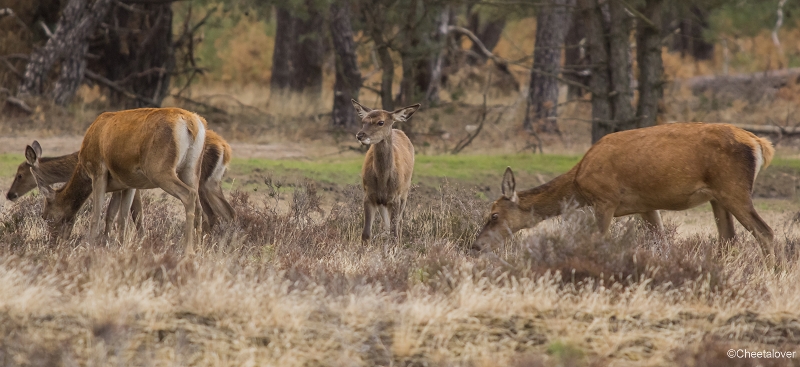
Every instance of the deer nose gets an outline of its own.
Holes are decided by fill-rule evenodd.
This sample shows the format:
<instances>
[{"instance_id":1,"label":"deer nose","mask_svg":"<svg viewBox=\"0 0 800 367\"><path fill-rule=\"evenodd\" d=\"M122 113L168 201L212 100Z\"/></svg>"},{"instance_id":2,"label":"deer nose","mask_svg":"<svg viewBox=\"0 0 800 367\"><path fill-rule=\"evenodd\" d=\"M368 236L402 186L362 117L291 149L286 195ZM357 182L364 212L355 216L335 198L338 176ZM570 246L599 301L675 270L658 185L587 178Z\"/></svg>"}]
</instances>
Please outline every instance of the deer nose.
<instances>
[{"instance_id":1,"label":"deer nose","mask_svg":"<svg viewBox=\"0 0 800 367\"><path fill-rule=\"evenodd\" d=\"M356 135L357 140L361 141L366 135L364 132L358 132Z\"/></svg>"},{"instance_id":2,"label":"deer nose","mask_svg":"<svg viewBox=\"0 0 800 367\"><path fill-rule=\"evenodd\" d=\"M18 198L18 196L17 194L12 192L8 192L6 197L7 197L8 200L12 201Z\"/></svg>"}]
</instances>

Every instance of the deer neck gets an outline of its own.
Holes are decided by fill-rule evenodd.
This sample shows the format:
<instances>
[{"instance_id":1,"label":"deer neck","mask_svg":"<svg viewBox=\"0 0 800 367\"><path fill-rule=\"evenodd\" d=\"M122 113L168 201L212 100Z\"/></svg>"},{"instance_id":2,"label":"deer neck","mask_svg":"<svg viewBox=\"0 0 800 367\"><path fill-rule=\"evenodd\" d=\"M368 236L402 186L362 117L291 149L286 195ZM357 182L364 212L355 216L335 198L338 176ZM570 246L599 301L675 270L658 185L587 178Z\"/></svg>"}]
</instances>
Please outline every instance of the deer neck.
<instances>
[{"instance_id":1,"label":"deer neck","mask_svg":"<svg viewBox=\"0 0 800 367\"><path fill-rule=\"evenodd\" d=\"M56 200L68 208L68 219L72 220L85 202L92 193L92 180L81 167L77 167L73 171L72 175L63 188L59 189L56 193ZM103 203L99 203L98 205L103 205Z\"/></svg>"},{"instance_id":2,"label":"deer neck","mask_svg":"<svg viewBox=\"0 0 800 367\"><path fill-rule=\"evenodd\" d=\"M71 154L57 157L42 157L39 162L40 167L39 174L41 178L45 180L48 185L56 183L67 182L73 174L78 163L78 152L76 152Z\"/></svg>"},{"instance_id":3,"label":"deer neck","mask_svg":"<svg viewBox=\"0 0 800 367\"><path fill-rule=\"evenodd\" d=\"M562 214L565 203L576 204L580 207L587 205L584 199L577 190L575 183L576 169L574 168L566 173L561 175L546 183L537 187L517 193L519 200L520 209L531 212L536 216L545 219Z\"/></svg>"},{"instance_id":4,"label":"deer neck","mask_svg":"<svg viewBox=\"0 0 800 367\"><path fill-rule=\"evenodd\" d=\"M380 142L374 145L374 169L378 177L384 179L388 179L395 175L393 153L393 133L390 133L388 137L384 139Z\"/></svg>"}]
</instances>

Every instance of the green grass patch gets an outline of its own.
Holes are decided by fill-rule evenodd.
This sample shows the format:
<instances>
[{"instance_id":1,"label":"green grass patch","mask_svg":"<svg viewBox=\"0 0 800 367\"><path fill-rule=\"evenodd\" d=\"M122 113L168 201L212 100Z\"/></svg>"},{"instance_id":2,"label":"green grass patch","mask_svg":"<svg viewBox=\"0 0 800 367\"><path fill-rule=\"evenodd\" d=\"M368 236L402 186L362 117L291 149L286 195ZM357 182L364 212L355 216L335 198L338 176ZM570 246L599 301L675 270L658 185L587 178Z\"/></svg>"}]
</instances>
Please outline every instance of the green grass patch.
<instances>
[{"instance_id":1,"label":"green grass patch","mask_svg":"<svg viewBox=\"0 0 800 367\"><path fill-rule=\"evenodd\" d=\"M414 174L414 181L418 183L427 179L438 179L445 178L463 181L482 180L488 178L501 178L506 166L511 166L515 173L531 174L535 173L554 174L566 172L580 160L580 156L518 154L514 155L416 155ZM251 173L267 173L277 176L300 176L324 182L340 184L359 184L363 158L341 159L330 158L311 160L234 159L231 165L232 172L238 175L247 175Z\"/></svg>"},{"instance_id":2,"label":"green grass patch","mask_svg":"<svg viewBox=\"0 0 800 367\"><path fill-rule=\"evenodd\" d=\"M19 154L0 154L0 177L4 177L12 179L17 170L17 168L25 159L23 155Z\"/></svg>"},{"instance_id":3,"label":"green grass patch","mask_svg":"<svg viewBox=\"0 0 800 367\"><path fill-rule=\"evenodd\" d=\"M791 168L796 170L800 170L800 159L786 158L775 157L772 161L770 167L780 167Z\"/></svg>"}]
</instances>

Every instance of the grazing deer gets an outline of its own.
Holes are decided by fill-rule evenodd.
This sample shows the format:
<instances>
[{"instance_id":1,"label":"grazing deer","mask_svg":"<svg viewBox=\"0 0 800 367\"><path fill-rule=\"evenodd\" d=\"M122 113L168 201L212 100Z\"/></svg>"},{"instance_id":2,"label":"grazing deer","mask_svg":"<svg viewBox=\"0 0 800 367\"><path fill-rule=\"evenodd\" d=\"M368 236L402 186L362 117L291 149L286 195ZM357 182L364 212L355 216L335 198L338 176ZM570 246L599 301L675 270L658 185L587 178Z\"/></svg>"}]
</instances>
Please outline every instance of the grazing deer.
<instances>
[{"instance_id":1,"label":"grazing deer","mask_svg":"<svg viewBox=\"0 0 800 367\"><path fill-rule=\"evenodd\" d=\"M215 227L219 222L221 216L223 221L230 221L235 217L235 213L223 194L221 187L221 181L232 156L231 148L225 140L211 130L207 130L200 181L199 196L209 229ZM40 165L41 179L45 185L51 185L68 181L78 162L78 151L72 154L56 157L40 157ZM11 186L7 192L6 199L13 201L35 188L37 184L31 171L32 166L25 160L19 165ZM106 214L106 235L111 230L113 219L119 214L118 209L122 196L120 191L113 193ZM130 212L138 231L142 230L140 216L142 212L142 208L140 192L136 191L132 204ZM27 154L36 155L36 149L29 145L26 149ZM32 145L39 145L35 140Z\"/></svg>"},{"instance_id":2,"label":"grazing deer","mask_svg":"<svg viewBox=\"0 0 800 367\"><path fill-rule=\"evenodd\" d=\"M403 122L413 115L421 105L416 104L390 112L383 110L372 110L361 105L356 100L351 100L363 124L362 128L355 136L362 144L371 145L366 154L362 170L362 182L365 193L364 200L364 228L362 234L362 241L369 241L371 237L371 229L376 210L380 210L385 230L391 229L392 236L400 240L402 216L410 188L414 164L414 147L404 132L391 128L395 122Z\"/></svg>"},{"instance_id":3,"label":"grazing deer","mask_svg":"<svg viewBox=\"0 0 800 367\"><path fill-rule=\"evenodd\" d=\"M580 162L569 171L538 187L516 193L514 176L510 167L506 169L501 186L503 196L492 204L490 217L473 244L473 250L480 251L524 228L530 228L547 218L560 215L565 202L573 201L580 206L592 206L600 232L607 233L613 217L639 213L645 221L656 230L664 230L658 210L686 210L710 200L721 240L728 240L734 237L733 216L758 239L766 255L772 254L773 232L754 209L751 197L754 181L759 171L770 164L774 151L771 142L729 124L675 123L614 133L606 136L592 146Z\"/></svg>"},{"instance_id":4,"label":"grazing deer","mask_svg":"<svg viewBox=\"0 0 800 367\"><path fill-rule=\"evenodd\" d=\"M183 241L187 247L187 252L193 252L194 235L202 232L200 205L198 191L202 156L206 133L206 121L196 114L177 108L143 108L132 110L102 113L90 126L84 137L78 156L78 164L64 187L56 191L44 183L41 160L41 147L36 144L30 152L26 149L26 158L40 190L46 200L43 215L49 224L51 233L56 234L60 226L62 236L68 236L74 224L76 213L91 194L95 203L102 203L106 192L123 191L119 208L126 214L130 209L136 189L160 188L181 201L184 205L186 218ZM94 240L99 233L99 224L103 206L94 204L89 235L90 240ZM127 215L121 215L120 232L124 233Z\"/></svg>"},{"instance_id":5,"label":"grazing deer","mask_svg":"<svg viewBox=\"0 0 800 367\"><path fill-rule=\"evenodd\" d=\"M39 158L40 171L42 183L49 186L53 184L63 183L69 180L78 163L78 152L56 157L43 157ZM15 201L23 195L37 187L37 183L31 171L32 165L26 160L19 165L10 188L7 192L6 198L10 201ZM141 219L142 209L140 191L135 192L130 212L137 230L142 230ZM106 225L105 230L108 235L121 198L121 192L114 192L106 214ZM41 146L35 141L26 147L26 156L32 156L36 162L36 150L41 151Z\"/></svg>"}]
</instances>

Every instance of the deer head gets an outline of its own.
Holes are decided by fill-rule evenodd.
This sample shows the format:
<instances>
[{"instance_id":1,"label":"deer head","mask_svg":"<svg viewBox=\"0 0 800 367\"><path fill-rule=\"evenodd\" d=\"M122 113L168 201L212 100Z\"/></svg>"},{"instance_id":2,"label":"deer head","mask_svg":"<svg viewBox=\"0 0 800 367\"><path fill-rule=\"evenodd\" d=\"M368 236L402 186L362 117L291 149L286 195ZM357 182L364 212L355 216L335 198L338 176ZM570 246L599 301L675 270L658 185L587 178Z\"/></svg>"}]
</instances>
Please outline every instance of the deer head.
<instances>
[{"instance_id":1,"label":"deer head","mask_svg":"<svg viewBox=\"0 0 800 367\"><path fill-rule=\"evenodd\" d=\"M404 122L414 114L420 106L420 104L416 104L398 109L392 112L381 110L372 110L363 106L355 100L351 100L352 103L362 121L362 129L356 134L356 138L364 145L377 144L391 136L392 131L392 127L395 122Z\"/></svg>"},{"instance_id":2,"label":"deer head","mask_svg":"<svg viewBox=\"0 0 800 367\"><path fill-rule=\"evenodd\" d=\"M42 155L42 149L38 141L34 141L31 145L27 146L25 152L26 161L24 164L28 165L33 178L40 191L45 200L42 216L48 225L48 229L51 235L56 235L61 229L61 236L67 238L71 232L75 219L75 213L69 210L70 206L58 205L54 205L56 198L56 192L49 185L45 184L40 171L39 159Z\"/></svg>"},{"instance_id":3,"label":"deer head","mask_svg":"<svg viewBox=\"0 0 800 367\"><path fill-rule=\"evenodd\" d=\"M526 210L520 207L520 201L515 188L515 180L513 172L508 166L504 174L501 186L502 196L492 204L488 220L479 233L472 247L472 251L479 252L489 248L491 244L501 242L509 237L514 233L523 228L531 227L541 220L532 214L530 209Z\"/></svg>"},{"instance_id":4,"label":"deer head","mask_svg":"<svg viewBox=\"0 0 800 367\"><path fill-rule=\"evenodd\" d=\"M20 196L37 187L37 183L31 171L32 166L26 161L19 165L14 177L12 184L7 193L6 198L10 201L16 201ZM34 150L30 145L26 147L26 156L28 149Z\"/></svg>"}]
</instances>

